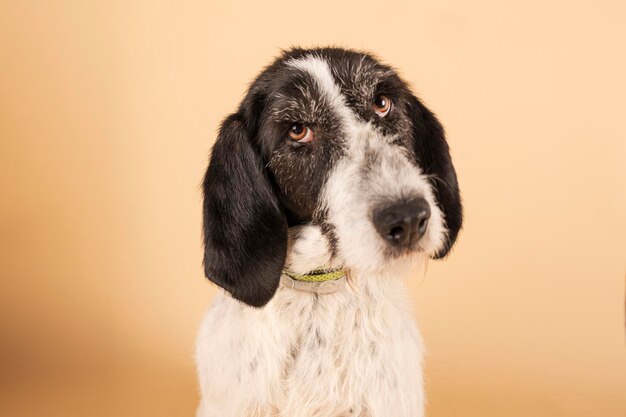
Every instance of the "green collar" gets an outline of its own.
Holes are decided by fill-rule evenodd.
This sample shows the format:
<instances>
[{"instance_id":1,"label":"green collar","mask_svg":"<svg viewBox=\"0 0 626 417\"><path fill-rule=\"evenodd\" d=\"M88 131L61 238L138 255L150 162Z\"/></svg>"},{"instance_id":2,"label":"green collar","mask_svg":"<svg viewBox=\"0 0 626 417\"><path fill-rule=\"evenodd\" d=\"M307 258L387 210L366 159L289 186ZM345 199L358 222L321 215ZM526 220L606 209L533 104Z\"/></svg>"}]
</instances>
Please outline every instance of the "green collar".
<instances>
[{"instance_id":1,"label":"green collar","mask_svg":"<svg viewBox=\"0 0 626 417\"><path fill-rule=\"evenodd\" d=\"M342 269L319 269L311 271L305 274L298 274L290 271L284 268L282 273L297 281L312 282L322 282L334 280L337 280L345 276L345 271Z\"/></svg>"},{"instance_id":2,"label":"green collar","mask_svg":"<svg viewBox=\"0 0 626 417\"><path fill-rule=\"evenodd\" d=\"M286 287L294 290L314 293L317 294L330 294L335 292L342 288L346 281L346 272L342 269L320 269L311 271L305 274L298 274L283 268L281 279L281 284Z\"/></svg>"}]
</instances>

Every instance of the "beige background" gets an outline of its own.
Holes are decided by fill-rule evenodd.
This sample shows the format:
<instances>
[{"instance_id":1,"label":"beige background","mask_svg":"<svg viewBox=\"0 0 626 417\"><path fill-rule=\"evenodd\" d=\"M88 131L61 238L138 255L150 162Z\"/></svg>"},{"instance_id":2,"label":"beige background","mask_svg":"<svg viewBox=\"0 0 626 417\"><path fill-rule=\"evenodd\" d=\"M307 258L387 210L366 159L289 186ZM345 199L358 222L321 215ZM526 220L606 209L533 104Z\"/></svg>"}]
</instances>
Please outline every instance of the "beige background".
<instances>
[{"instance_id":1,"label":"beige background","mask_svg":"<svg viewBox=\"0 0 626 417\"><path fill-rule=\"evenodd\" d=\"M334 44L372 50L397 68L446 125L465 201L466 223L453 255L445 262L431 262L425 277L417 272L411 290L428 348L427 374L430 416L626 416L626 355L624 325L624 283L626 260L626 51L625 8L623 2L526 1L516 5L500 1L291 2L161 2L0 1L0 347L0 416L190 416L197 401L192 357L194 332L216 289L203 279L201 266L199 185L218 123L237 105L249 80L284 47Z\"/></svg>"}]
</instances>

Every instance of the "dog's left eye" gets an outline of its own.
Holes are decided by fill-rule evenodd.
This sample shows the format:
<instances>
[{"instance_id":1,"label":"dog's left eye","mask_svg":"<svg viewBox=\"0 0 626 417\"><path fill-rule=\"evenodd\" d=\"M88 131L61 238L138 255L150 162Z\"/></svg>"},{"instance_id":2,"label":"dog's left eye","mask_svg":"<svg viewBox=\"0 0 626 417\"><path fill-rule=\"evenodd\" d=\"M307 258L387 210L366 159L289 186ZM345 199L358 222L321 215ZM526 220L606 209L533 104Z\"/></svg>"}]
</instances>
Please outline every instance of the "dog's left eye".
<instances>
[{"instance_id":1,"label":"dog's left eye","mask_svg":"<svg viewBox=\"0 0 626 417\"><path fill-rule=\"evenodd\" d=\"M388 96L382 95L377 95L374 99L372 106L376 113L380 117L385 117L390 112L391 108L391 100Z\"/></svg>"},{"instance_id":2,"label":"dog's left eye","mask_svg":"<svg viewBox=\"0 0 626 417\"><path fill-rule=\"evenodd\" d=\"M304 143L313 141L314 137L313 132L310 128L300 123L293 123L290 127L288 134L290 140L300 143Z\"/></svg>"}]
</instances>

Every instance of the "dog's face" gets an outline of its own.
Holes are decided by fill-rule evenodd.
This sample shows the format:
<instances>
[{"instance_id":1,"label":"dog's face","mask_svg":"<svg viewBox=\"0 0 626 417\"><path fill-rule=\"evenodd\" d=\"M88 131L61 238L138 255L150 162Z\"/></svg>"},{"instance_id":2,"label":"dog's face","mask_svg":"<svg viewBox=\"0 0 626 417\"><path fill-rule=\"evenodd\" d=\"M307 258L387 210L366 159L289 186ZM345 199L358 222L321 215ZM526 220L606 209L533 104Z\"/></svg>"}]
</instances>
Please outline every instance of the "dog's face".
<instances>
[{"instance_id":1,"label":"dog's face","mask_svg":"<svg viewBox=\"0 0 626 417\"><path fill-rule=\"evenodd\" d=\"M450 157L442 126L431 112L417 99L394 71L367 54L340 49L296 50L285 53L261 73L251 86L238 111L225 120L214 148L204 183L205 272L207 277L230 292L236 298L254 306L266 305L276 291L287 254L287 227L302 224L317 224L330 244L331 254L347 268L359 271L381 270L401 258L420 253L437 258L445 256L454 243L462 221L462 210L456 176Z\"/></svg>"}]
</instances>

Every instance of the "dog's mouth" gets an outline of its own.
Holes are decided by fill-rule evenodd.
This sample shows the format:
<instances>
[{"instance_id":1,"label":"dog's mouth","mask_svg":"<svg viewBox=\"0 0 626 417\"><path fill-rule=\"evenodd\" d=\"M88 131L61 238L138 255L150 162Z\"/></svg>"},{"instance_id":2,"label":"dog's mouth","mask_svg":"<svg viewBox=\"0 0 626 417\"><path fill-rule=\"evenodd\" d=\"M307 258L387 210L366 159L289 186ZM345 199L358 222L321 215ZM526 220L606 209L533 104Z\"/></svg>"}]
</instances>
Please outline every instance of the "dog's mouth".
<instances>
[{"instance_id":1,"label":"dog's mouth","mask_svg":"<svg viewBox=\"0 0 626 417\"><path fill-rule=\"evenodd\" d=\"M411 257L417 254L423 254L427 252L420 243L421 242L416 241L406 246L398 247L399 246L388 245L385 249L384 254L387 259L399 259Z\"/></svg>"}]
</instances>

